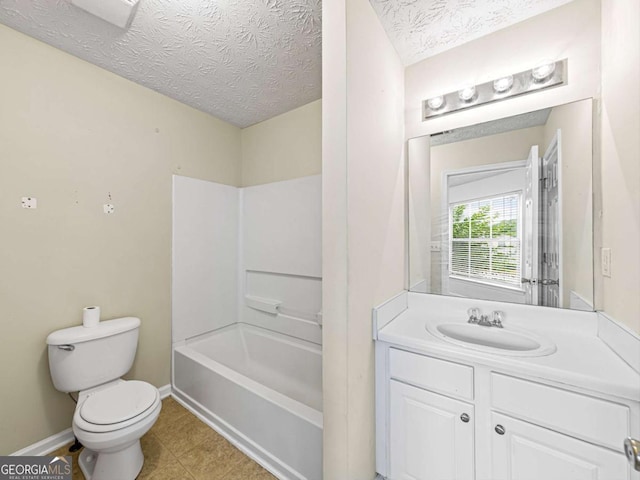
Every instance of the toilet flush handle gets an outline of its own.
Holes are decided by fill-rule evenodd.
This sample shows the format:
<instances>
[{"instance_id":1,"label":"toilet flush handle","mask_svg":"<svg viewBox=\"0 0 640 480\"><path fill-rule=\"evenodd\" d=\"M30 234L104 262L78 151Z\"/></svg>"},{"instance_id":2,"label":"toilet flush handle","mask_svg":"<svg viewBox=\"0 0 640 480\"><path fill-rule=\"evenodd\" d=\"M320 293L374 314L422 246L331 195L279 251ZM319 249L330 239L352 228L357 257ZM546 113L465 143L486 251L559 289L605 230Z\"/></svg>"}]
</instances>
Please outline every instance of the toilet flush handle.
<instances>
[{"instance_id":1,"label":"toilet flush handle","mask_svg":"<svg viewBox=\"0 0 640 480\"><path fill-rule=\"evenodd\" d=\"M58 348L62 350L69 351L73 351L75 348L75 346L70 344L66 344L64 345L58 345Z\"/></svg>"}]
</instances>

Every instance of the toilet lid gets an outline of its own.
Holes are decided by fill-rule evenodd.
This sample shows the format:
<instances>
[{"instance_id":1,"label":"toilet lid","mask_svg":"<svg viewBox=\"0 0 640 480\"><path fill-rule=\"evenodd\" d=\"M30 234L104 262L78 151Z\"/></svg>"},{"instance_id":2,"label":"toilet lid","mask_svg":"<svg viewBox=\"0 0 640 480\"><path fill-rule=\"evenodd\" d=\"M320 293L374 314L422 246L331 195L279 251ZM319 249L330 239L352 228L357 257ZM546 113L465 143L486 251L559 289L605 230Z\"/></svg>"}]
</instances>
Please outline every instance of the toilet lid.
<instances>
[{"instance_id":1,"label":"toilet lid","mask_svg":"<svg viewBox=\"0 0 640 480\"><path fill-rule=\"evenodd\" d=\"M80 409L80 416L87 422L98 425L109 425L123 422L141 414L151 406L157 398L158 392L156 388L145 382L132 380L120 383L110 388L96 392L88 397Z\"/></svg>"}]
</instances>

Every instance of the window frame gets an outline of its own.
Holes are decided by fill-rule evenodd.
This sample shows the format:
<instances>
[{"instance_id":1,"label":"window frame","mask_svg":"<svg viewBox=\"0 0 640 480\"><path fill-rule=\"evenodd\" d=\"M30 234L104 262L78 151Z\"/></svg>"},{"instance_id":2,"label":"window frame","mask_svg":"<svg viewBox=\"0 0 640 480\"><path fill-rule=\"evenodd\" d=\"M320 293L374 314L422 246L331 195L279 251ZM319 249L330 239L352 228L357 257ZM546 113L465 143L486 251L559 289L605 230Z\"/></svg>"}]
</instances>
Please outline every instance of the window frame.
<instances>
[{"instance_id":1,"label":"window frame","mask_svg":"<svg viewBox=\"0 0 640 480\"><path fill-rule=\"evenodd\" d=\"M508 191L495 195L485 196L468 199L462 202L448 203L447 209L448 221L448 278L460 281L472 283L490 287L507 289L520 292L524 291L520 279L523 267L523 245L524 241L523 214L523 205L524 191L520 189L518 190ZM517 197L517 235L513 239L504 241L514 241L519 242L518 269L520 275L512 282L505 282L497 280L473 276L469 272L468 276L457 274L452 271L453 265L453 246L455 241L453 233L453 218L452 211L456 206L465 205L468 207L473 203L488 201L490 202L494 200L513 196ZM473 238L469 237L457 240L461 243L466 241L469 245L475 241L478 243L485 243L489 246L490 256L493 250L491 244L498 241L493 239L492 236L486 237ZM490 225L490 236L493 232L493 222Z\"/></svg>"}]
</instances>

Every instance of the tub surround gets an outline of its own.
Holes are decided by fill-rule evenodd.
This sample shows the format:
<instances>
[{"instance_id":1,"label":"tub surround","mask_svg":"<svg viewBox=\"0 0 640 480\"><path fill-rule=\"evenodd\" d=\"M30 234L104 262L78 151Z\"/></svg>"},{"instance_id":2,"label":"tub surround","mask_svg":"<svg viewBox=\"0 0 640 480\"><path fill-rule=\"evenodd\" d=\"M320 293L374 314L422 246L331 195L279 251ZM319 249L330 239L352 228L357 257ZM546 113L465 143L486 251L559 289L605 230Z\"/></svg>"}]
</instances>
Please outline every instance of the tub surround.
<instances>
[{"instance_id":1,"label":"tub surround","mask_svg":"<svg viewBox=\"0 0 640 480\"><path fill-rule=\"evenodd\" d=\"M239 203L237 187L186 177L173 175L172 297L172 343L180 341L235 322L237 316L236 283L237 285Z\"/></svg>"},{"instance_id":2,"label":"tub surround","mask_svg":"<svg viewBox=\"0 0 640 480\"><path fill-rule=\"evenodd\" d=\"M174 175L173 180L173 261L172 342L176 344L237 322L251 324L318 344L322 343L322 335L316 316L322 309L321 222L321 175L316 175L266 184L240 188ZM246 300L253 297L281 304L281 311L267 312L252 307Z\"/></svg>"},{"instance_id":3,"label":"tub surround","mask_svg":"<svg viewBox=\"0 0 640 480\"><path fill-rule=\"evenodd\" d=\"M639 350L640 339L597 312L584 312L403 292L374 310L374 338L376 342L376 411L377 471L388 478L403 478L401 473L429 471L440 460L421 461L416 449L434 448L435 434L413 426L422 421L432 422L435 414L448 426L437 426L443 441L449 433L455 443L451 459L460 468L461 478L492 479L508 478L507 468L522 468L529 463L548 465L558 449L569 453L559 461L559 473L563 468L592 469L597 478L637 479L637 474L628 469L621 444L627 436L637 437L640 432L640 373L631 366ZM426 324L453 323L467 324L469 307L478 307L484 315L496 310L504 312L503 326L525 330L551 340L558 348L553 354L529 357L492 354L453 344L438 338L427 331ZM546 466L537 475L547 475ZM589 459L579 466L578 458ZM468 454L477 461L469 463Z\"/></svg>"},{"instance_id":4,"label":"tub surround","mask_svg":"<svg viewBox=\"0 0 640 480\"><path fill-rule=\"evenodd\" d=\"M281 478L316 480L322 478L322 344L321 175L239 188L174 176L173 283L173 363L172 382L174 394L180 402L245 453Z\"/></svg>"},{"instance_id":5,"label":"tub surround","mask_svg":"<svg viewBox=\"0 0 640 480\"><path fill-rule=\"evenodd\" d=\"M238 316L239 321L316 343L322 344L322 332L319 327L317 314L322 311L322 266L321 262L322 216L322 178L319 174L295 179L241 188L240 233L239 299ZM280 303L280 308L274 313L266 312L256 305L250 306L247 299L252 297Z\"/></svg>"}]
</instances>

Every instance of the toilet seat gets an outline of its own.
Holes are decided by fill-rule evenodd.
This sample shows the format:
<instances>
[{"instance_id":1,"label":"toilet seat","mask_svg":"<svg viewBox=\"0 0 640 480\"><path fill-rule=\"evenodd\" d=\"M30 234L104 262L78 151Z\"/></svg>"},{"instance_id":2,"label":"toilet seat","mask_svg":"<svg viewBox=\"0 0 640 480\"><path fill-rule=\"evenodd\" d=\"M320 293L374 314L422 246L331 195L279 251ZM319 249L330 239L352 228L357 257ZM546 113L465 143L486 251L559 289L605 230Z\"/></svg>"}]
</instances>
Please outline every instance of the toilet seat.
<instances>
[{"instance_id":1,"label":"toilet seat","mask_svg":"<svg viewBox=\"0 0 640 480\"><path fill-rule=\"evenodd\" d=\"M98 425L110 425L123 422L139 415L149 408L153 403L156 397L157 390L146 382L136 381L127 381L89 396L80 409L80 415L87 422Z\"/></svg>"},{"instance_id":2,"label":"toilet seat","mask_svg":"<svg viewBox=\"0 0 640 480\"><path fill-rule=\"evenodd\" d=\"M132 380L130 381L122 381L112 386L87 395L83 402L79 404L74 415L74 422L79 428L88 432L102 433L109 432L125 428L140 421L153 411L160 401L159 392L157 388L145 382Z\"/></svg>"}]
</instances>

